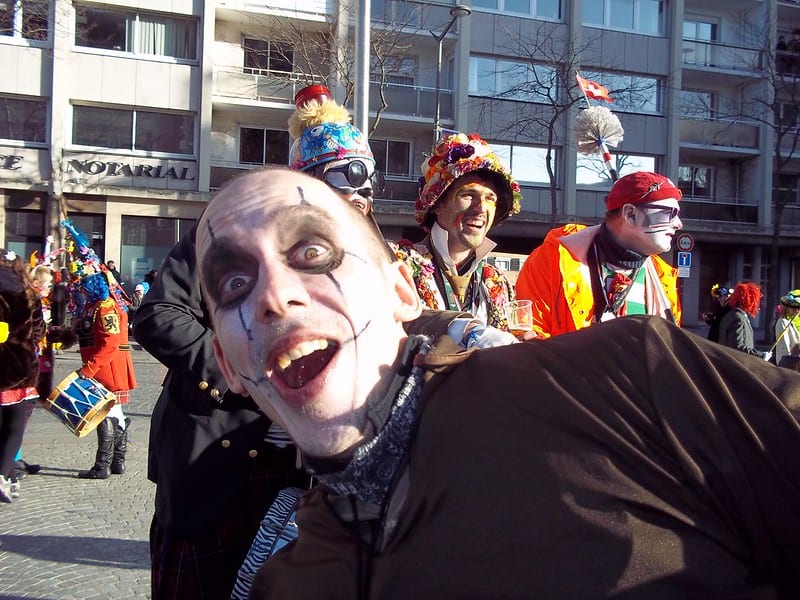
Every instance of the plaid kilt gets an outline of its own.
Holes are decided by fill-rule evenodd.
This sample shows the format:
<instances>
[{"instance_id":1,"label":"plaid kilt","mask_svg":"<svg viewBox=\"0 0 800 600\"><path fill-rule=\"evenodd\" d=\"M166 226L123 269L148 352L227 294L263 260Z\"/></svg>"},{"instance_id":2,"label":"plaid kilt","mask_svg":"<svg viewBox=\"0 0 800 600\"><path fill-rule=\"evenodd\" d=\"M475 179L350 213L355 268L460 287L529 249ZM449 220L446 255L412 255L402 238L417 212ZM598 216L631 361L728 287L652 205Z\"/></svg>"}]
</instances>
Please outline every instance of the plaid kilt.
<instances>
[{"instance_id":1,"label":"plaid kilt","mask_svg":"<svg viewBox=\"0 0 800 600\"><path fill-rule=\"evenodd\" d=\"M190 538L178 535L162 526L154 515L150 531L151 577L152 600L229 600L239 571L267 510L282 489L291 485L307 489L309 476L294 467L296 449L291 446L284 449L272 447L263 459L255 463L236 511L226 514L213 526L202 529ZM215 474L209 473L207 494L215 494L214 486L226 486L225 473Z\"/></svg>"}]
</instances>

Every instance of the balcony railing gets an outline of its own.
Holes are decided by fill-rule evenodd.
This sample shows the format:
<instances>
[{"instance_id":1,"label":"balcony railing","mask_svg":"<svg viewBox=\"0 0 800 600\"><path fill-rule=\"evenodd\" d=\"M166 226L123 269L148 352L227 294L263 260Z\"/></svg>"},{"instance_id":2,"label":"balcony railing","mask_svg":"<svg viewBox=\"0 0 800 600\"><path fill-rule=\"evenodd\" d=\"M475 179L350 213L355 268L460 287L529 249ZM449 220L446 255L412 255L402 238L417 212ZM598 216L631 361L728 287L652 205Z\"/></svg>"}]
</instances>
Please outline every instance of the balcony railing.
<instances>
[{"instance_id":1,"label":"balcony railing","mask_svg":"<svg viewBox=\"0 0 800 600\"><path fill-rule=\"evenodd\" d=\"M295 92L309 84L306 79L292 73L260 72L252 69L236 68L214 68L214 76L213 93L220 96L268 102L279 102L292 104Z\"/></svg>"},{"instance_id":2,"label":"balcony railing","mask_svg":"<svg viewBox=\"0 0 800 600\"><path fill-rule=\"evenodd\" d=\"M302 74L282 73L241 68L219 67L214 69L214 81L213 94L220 96L267 102L292 103L296 92L308 84L308 77ZM398 84L384 84L383 93L386 98L388 106L386 114L433 119L435 111L435 88ZM454 115L453 91L444 89L440 93L440 116L443 121L453 120ZM379 83L371 82L370 87L370 111L376 111L381 104Z\"/></svg>"},{"instance_id":3,"label":"balcony railing","mask_svg":"<svg viewBox=\"0 0 800 600\"><path fill-rule=\"evenodd\" d=\"M683 39L683 64L688 65L754 73L763 70L763 50L755 49L715 42Z\"/></svg>"},{"instance_id":4,"label":"balcony railing","mask_svg":"<svg viewBox=\"0 0 800 600\"><path fill-rule=\"evenodd\" d=\"M416 86L397 84L384 84L383 90L388 106L386 113L390 114L429 118L434 118L435 110L435 88L431 87ZM453 91L442 89L440 93L440 118L446 121L452 120L454 115L453 104ZM373 82L370 85L370 110L375 111L380 107L380 85Z\"/></svg>"},{"instance_id":5,"label":"balcony railing","mask_svg":"<svg viewBox=\"0 0 800 600\"><path fill-rule=\"evenodd\" d=\"M759 127L756 123L738 120L711 120L682 118L680 122L680 143L687 143L712 146L723 146L739 148L758 149Z\"/></svg>"},{"instance_id":6,"label":"balcony railing","mask_svg":"<svg viewBox=\"0 0 800 600\"><path fill-rule=\"evenodd\" d=\"M331 15L334 11L334 4L333 0L221 0L217 3L221 8L225 8L242 11L264 12L269 11L290 11L294 13L301 13L324 14Z\"/></svg>"},{"instance_id":7,"label":"balcony railing","mask_svg":"<svg viewBox=\"0 0 800 600\"><path fill-rule=\"evenodd\" d=\"M681 218L708 221L720 221L753 224L758 224L758 206L756 205L727 202L710 201L700 198L684 197L681 202Z\"/></svg>"}]
</instances>

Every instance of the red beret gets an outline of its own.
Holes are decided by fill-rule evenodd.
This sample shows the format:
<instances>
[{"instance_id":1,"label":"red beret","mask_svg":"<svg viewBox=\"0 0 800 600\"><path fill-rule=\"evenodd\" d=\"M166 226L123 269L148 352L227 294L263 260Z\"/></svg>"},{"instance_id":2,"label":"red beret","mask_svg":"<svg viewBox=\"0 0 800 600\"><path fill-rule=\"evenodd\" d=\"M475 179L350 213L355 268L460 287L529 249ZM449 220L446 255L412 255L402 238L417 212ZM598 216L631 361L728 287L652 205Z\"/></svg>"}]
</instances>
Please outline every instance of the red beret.
<instances>
[{"instance_id":1,"label":"red beret","mask_svg":"<svg viewBox=\"0 0 800 600\"><path fill-rule=\"evenodd\" d=\"M649 203L665 199L674 199L679 201L682 197L682 193L669 178L653 172L639 171L624 176L615 182L606 198L607 210L613 210L621 207L627 203L635 205Z\"/></svg>"}]
</instances>

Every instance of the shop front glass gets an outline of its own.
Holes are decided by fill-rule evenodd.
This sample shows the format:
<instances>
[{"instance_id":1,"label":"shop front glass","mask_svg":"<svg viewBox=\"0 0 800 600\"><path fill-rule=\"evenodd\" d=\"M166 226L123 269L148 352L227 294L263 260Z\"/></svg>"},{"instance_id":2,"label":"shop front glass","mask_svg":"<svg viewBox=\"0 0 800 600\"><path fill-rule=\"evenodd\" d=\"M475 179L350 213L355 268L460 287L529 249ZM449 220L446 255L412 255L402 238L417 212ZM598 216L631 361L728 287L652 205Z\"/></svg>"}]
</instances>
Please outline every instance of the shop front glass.
<instances>
[{"instance_id":1,"label":"shop front glass","mask_svg":"<svg viewBox=\"0 0 800 600\"><path fill-rule=\"evenodd\" d=\"M27 261L29 256L35 251L42 252L44 245L43 235L44 227L44 215L43 211L5 209L5 248L12 251L21 256Z\"/></svg>"},{"instance_id":2,"label":"shop front glass","mask_svg":"<svg viewBox=\"0 0 800 600\"><path fill-rule=\"evenodd\" d=\"M122 247L117 266L127 290L132 291L134 284L141 282L151 270L160 270L164 259L183 234L188 231L194 223L194 219L175 219L155 217L122 216Z\"/></svg>"}]
</instances>

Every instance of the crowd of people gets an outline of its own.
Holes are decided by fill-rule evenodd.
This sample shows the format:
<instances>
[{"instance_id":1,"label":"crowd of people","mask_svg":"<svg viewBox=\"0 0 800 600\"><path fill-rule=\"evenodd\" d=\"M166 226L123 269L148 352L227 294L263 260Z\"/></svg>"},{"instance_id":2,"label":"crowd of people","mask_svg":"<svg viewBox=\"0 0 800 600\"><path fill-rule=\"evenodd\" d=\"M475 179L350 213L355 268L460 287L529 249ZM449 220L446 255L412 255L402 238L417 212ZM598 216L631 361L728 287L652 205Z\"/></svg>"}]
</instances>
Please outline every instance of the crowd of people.
<instances>
[{"instance_id":1,"label":"crowd of people","mask_svg":"<svg viewBox=\"0 0 800 600\"><path fill-rule=\"evenodd\" d=\"M793 372L800 362L800 289L784 294L775 330L775 368L755 346L752 324L763 300L759 285L745 281L713 288L708 340L682 331L676 269L661 258L680 229L680 191L669 178L654 172L631 172L612 183L602 223L591 226L575 223L554 228L526 260L515 286L488 258L495 245L488 232L521 210L521 188L488 143L475 133L444 135L423 163L415 212L420 240L386 240L377 225L372 202L382 183L367 139L322 85L300 91L288 129L295 140L285 168L264 168L233 179L215 194L199 221L176 245L152 280L135 285L132 297L121 303L112 283L122 279L112 263L75 279L82 300L72 319L84 359L76 377L99 380L117 399L97 430L96 463L78 476L99 480L123 473L128 420L121 411L136 383L128 345L129 321L137 342L169 369L151 419L147 477L157 485L150 539L152 598L489 597L600 597L621 594L655 597L789 595L796 594L800 522L797 515L800 381ZM27 366L27 378L0 384L0 499L11 500L14 457L21 447L25 410L5 408L36 398L50 336L43 301L51 291L14 265L0 269L0 320L13 322L7 307L16 298L27 327L0 328L0 349ZM519 298L532 301L532 330L519 339L510 333L506 307ZM253 543L278 521L281 542L256 558ZM211 476L222 473L225 483L209 491Z\"/></svg>"}]
</instances>

